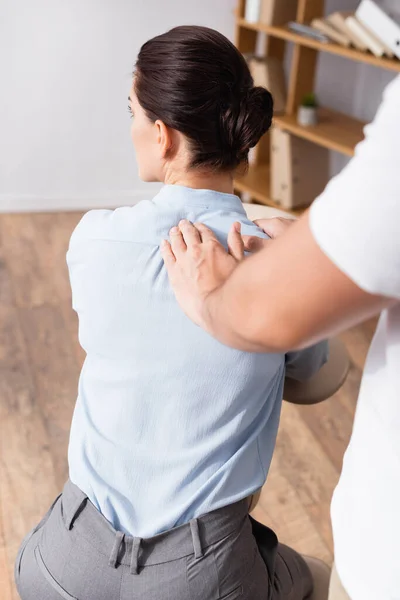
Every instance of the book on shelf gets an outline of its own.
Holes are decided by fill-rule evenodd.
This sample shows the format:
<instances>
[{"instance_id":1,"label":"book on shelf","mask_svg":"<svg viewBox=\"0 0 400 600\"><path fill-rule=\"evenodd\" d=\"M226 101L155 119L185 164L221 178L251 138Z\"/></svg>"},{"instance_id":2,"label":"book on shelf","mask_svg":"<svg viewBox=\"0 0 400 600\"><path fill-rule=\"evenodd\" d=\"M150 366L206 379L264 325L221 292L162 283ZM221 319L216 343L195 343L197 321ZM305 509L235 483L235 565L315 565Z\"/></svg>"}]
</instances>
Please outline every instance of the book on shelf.
<instances>
[{"instance_id":1,"label":"book on shelf","mask_svg":"<svg viewBox=\"0 0 400 600\"><path fill-rule=\"evenodd\" d=\"M271 187L270 192L273 200L280 204L283 208L288 209L309 205L324 189L329 179L329 150L291 134L277 127L273 127L271 133Z\"/></svg>"},{"instance_id":2,"label":"book on shelf","mask_svg":"<svg viewBox=\"0 0 400 600\"><path fill-rule=\"evenodd\" d=\"M339 31L331 24L327 20L320 18L316 18L311 21L311 26L327 36L332 40L341 45L347 47L351 45L351 41L349 37L345 34Z\"/></svg>"},{"instance_id":3,"label":"book on shelf","mask_svg":"<svg viewBox=\"0 0 400 600\"><path fill-rule=\"evenodd\" d=\"M296 19L298 0L261 0L260 17L260 22L266 25L273 26L279 26L286 25L288 22Z\"/></svg>"},{"instance_id":4,"label":"book on shelf","mask_svg":"<svg viewBox=\"0 0 400 600\"><path fill-rule=\"evenodd\" d=\"M285 77L283 62L274 57L266 57L260 58L253 56L248 59L250 71L256 86L260 86L269 90L273 97L274 103L274 114L280 114L285 112L287 95Z\"/></svg>"},{"instance_id":5,"label":"book on shelf","mask_svg":"<svg viewBox=\"0 0 400 600\"><path fill-rule=\"evenodd\" d=\"M368 48L361 38L356 35L348 26L346 22L347 17L354 16L354 13L347 11L338 11L326 17L327 22L336 28L340 32L347 36L351 42L354 47L361 51L367 51Z\"/></svg>"},{"instance_id":6,"label":"book on shelf","mask_svg":"<svg viewBox=\"0 0 400 600\"><path fill-rule=\"evenodd\" d=\"M245 18L247 22L255 23L259 21L260 16L261 2L263 0L246 0L245 9Z\"/></svg>"},{"instance_id":7,"label":"book on shelf","mask_svg":"<svg viewBox=\"0 0 400 600\"><path fill-rule=\"evenodd\" d=\"M372 0L362 0L356 12L357 19L366 27L395 55L400 59L400 10L397 14L393 13L389 15L379 6Z\"/></svg>"},{"instance_id":8,"label":"book on shelf","mask_svg":"<svg viewBox=\"0 0 400 600\"><path fill-rule=\"evenodd\" d=\"M304 37L310 37L310 38L323 43L329 43L330 39L324 34L313 28L313 27L292 21L288 23L288 28L292 31Z\"/></svg>"},{"instance_id":9,"label":"book on shelf","mask_svg":"<svg viewBox=\"0 0 400 600\"><path fill-rule=\"evenodd\" d=\"M350 16L346 18L346 23L351 30L359 37L364 41L368 48L375 56L380 57L384 56L386 54L391 57L393 57L393 54L390 49L387 48L383 42L382 42L354 16Z\"/></svg>"}]
</instances>

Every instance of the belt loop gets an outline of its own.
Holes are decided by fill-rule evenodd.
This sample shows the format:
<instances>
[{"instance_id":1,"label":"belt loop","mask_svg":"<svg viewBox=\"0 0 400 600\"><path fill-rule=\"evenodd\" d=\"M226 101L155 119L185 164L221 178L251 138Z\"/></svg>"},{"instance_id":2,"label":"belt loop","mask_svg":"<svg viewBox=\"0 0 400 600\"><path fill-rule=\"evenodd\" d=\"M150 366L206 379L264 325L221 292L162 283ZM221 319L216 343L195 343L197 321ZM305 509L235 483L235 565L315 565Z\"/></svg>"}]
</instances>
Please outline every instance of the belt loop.
<instances>
[{"instance_id":1,"label":"belt loop","mask_svg":"<svg viewBox=\"0 0 400 600\"><path fill-rule=\"evenodd\" d=\"M130 569L130 573L133 574L138 574L138 556L142 540L141 538L135 537L133 538L132 551Z\"/></svg>"},{"instance_id":2,"label":"belt loop","mask_svg":"<svg viewBox=\"0 0 400 600\"><path fill-rule=\"evenodd\" d=\"M70 530L72 528L73 522L83 506L86 502L88 498L85 496L84 498L80 497L82 498L77 499L73 506L68 515L65 515L65 519L64 520L67 530Z\"/></svg>"},{"instance_id":3,"label":"belt loop","mask_svg":"<svg viewBox=\"0 0 400 600\"><path fill-rule=\"evenodd\" d=\"M111 554L109 560L109 566L116 569L118 557L122 542L124 539L125 535L123 532L119 531L116 534L114 543Z\"/></svg>"},{"instance_id":4,"label":"belt loop","mask_svg":"<svg viewBox=\"0 0 400 600\"><path fill-rule=\"evenodd\" d=\"M202 557L203 555L203 551L200 536L198 519L194 519L190 521L190 526L192 537L194 552L195 558L198 559Z\"/></svg>"}]
</instances>

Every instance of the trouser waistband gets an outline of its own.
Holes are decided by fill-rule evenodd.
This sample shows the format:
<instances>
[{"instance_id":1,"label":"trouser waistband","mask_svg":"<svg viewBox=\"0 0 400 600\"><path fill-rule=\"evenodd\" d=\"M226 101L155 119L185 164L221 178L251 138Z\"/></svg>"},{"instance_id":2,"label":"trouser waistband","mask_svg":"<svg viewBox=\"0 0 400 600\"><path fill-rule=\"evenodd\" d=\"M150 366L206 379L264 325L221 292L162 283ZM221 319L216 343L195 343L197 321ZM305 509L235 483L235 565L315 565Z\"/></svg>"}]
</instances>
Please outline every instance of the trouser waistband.
<instances>
[{"instance_id":1,"label":"trouser waistband","mask_svg":"<svg viewBox=\"0 0 400 600\"><path fill-rule=\"evenodd\" d=\"M147 566L165 563L194 554L198 559L202 556L204 549L232 533L241 529L248 515L248 500L245 499L234 504L221 508L192 520L188 523L150 538L144 539L130 536L115 530L111 524L96 508L84 493L74 484L69 479L65 485L61 499L63 519L67 529L74 529L79 534L86 538L100 553L109 557L109 565L115 568L117 564L130 565L131 573L138 573L138 566Z\"/></svg>"}]
</instances>

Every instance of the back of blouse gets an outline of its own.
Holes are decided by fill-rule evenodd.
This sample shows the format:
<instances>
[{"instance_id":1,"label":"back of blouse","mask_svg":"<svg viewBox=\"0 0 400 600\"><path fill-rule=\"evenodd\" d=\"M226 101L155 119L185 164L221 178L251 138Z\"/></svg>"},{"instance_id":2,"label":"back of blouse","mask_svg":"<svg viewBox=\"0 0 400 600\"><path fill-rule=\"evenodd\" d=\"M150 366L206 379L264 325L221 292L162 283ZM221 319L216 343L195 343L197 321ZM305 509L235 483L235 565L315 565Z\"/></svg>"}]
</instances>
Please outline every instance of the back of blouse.
<instances>
[{"instance_id":1,"label":"back of blouse","mask_svg":"<svg viewBox=\"0 0 400 600\"><path fill-rule=\"evenodd\" d=\"M160 240L168 237L169 229L183 218L204 223L213 229L224 244L232 222L241 221L243 233L263 235L247 218L240 199L233 195L166 185L153 201L114 211L97 210L86 214L72 236L68 256L74 308L79 315L79 340L87 355L80 378L79 391L72 424L69 451L70 478L116 528L132 535L146 538L188 521L192 518L242 499L261 487L266 479L275 442L280 413L285 366L285 355L244 353L225 347L191 322L179 308L170 287L159 249ZM326 345L320 344L297 361L291 358L291 368L301 370L300 377L312 375L325 361Z\"/></svg>"}]
</instances>

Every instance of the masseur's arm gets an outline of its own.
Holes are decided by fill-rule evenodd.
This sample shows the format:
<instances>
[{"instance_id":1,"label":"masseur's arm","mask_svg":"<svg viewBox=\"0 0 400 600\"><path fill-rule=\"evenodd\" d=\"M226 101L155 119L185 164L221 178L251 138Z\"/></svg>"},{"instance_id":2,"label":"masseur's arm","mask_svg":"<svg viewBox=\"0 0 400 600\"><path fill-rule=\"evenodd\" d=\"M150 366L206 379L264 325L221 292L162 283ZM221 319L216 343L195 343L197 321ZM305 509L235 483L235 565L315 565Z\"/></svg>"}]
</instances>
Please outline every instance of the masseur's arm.
<instances>
[{"instance_id":1,"label":"masseur's arm","mask_svg":"<svg viewBox=\"0 0 400 600\"><path fill-rule=\"evenodd\" d=\"M224 284L213 291L204 299L200 317L202 326L225 344L247 351L283 351L308 346L362 321L378 312L391 303L389 299L367 293L361 289L331 262L316 243L311 231L308 214L287 230L285 234L272 242L263 250L239 264Z\"/></svg>"},{"instance_id":2,"label":"masseur's arm","mask_svg":"<svg viewBox=\"0 0 400 600\"><path fill-rule=\"evenodd\" d=\"M205 306L204 315L206 327L223 342L243 349L282 351L306 346L333 335L378 313L389 304L390 300L364 292L330 261L317 244L311 232L308 214L264 250L243 262L221 288L211 294Z\"/></svg>"},{"instance_id":3,"label":"masseur's arm","mask_svg":"<svg viewBox=\"0 0 400 600\"><path fill-rule=\"evenodd\" d=\"M180 230L171 231L171 245L165 242L162 249L165 262L178 301L189 316L225 344L247 351L282 351L304 347L356 324L379 312L398 298L397 280L400 267L400 183L399 150L400 128L400 75L386 90L383 102L372 125L366 127L366 140L356 148L356 155L345 169L331 181L321 196L301 219L259 253L240 262L240 240L238 231L230 232L229 255L219 246L212 233L201 225L194 227L186 222L180 224Z\"/></svg>"}]
</instances>

